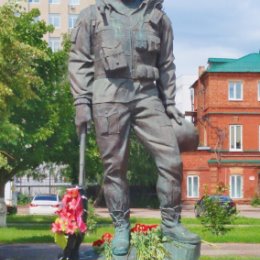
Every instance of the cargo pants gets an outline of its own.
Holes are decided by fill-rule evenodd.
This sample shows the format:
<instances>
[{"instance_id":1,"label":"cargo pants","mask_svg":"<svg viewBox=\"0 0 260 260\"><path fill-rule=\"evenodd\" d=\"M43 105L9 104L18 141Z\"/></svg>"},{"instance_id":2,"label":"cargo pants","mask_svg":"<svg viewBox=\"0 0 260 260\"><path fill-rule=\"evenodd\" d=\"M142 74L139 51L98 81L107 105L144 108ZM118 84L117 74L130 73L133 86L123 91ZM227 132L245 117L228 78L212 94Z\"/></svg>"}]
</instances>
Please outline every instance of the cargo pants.
<instances>
[{"instance_id":1,"label":"cargo pants","mask_svg":"<svg viewBox=\"0 0 260 260\"><path fill-rule=\"evenodd\" d=\"M165 112L165 109L159 97L155 96L145 98L125 103L102 103L93 105L93 117L95 126L97 142L103 162L104 168L104 193L107 206L110 212L119 210L125 212L129 209L129 198L128 185L126 176L127 170L127 164L129 153L129 137L130 129L133 129L137 137L154 158L159 173L157 183L157 193L160 203L160 208L171 208L180 205L181 199L182 163L178 146L171 122Z\"/></svg>"}]
</instances>

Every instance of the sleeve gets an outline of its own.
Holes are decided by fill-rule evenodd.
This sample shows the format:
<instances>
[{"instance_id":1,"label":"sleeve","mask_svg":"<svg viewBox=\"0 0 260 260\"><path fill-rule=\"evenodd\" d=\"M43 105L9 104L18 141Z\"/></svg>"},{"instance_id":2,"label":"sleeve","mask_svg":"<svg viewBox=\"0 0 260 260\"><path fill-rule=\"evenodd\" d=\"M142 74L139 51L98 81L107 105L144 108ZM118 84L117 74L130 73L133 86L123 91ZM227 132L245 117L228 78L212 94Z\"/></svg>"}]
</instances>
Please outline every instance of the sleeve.
<instances>
[{"instance_id":1,"label":"sleeve","mask_svg":"<svg viewBox=\"0 0 260 260\"><path fill-rule=\"evenodd\" d=\"M91 10L89 8L82 11L71 34L71 44L72 44L69 56L69 78L71 86L71 91L74 98L74 105L87 104L91 104L92 94L92 87L94 79L94 57L92 52L91 43L91 31L92 21L90 20L91 14L90 15Z\"/></svg>"},{"instance_id":2,"label":"sleeve","mask_svg":"<svg viewBox=\"0 0 260 260\"><path fill-rule=\"evenodd\" d=\"M175 68L173 50L173 32L172 28L171 23L168 17L164 14L162 18L161 39L161 48L158 60L159 78L157 81L157 85L159 88L162 101L164 106L171 105L175 105L176 83Z\"/></svg>"}]
</instances>

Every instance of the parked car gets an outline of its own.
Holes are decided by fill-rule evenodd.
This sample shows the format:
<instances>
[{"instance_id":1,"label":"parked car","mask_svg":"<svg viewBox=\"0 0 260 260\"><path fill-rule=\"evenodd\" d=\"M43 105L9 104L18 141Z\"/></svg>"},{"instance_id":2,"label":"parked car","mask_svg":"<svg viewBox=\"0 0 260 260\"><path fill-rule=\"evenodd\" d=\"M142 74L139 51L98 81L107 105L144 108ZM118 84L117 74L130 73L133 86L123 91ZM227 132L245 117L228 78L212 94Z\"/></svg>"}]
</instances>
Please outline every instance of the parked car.
<instances>
[{"instance_id":1,"label":"parked car","mask_svg":"<svg viewBox=\"0 0 260 260\"><path fill-rule=\"evenodd\" d=\"M34 196L34 197L31 202L29 208L29 214L46 215L54 215L57 210L61 209L61 205L62 205L58 195L52 194L41 194Z\"/></svg>"},{"instance_id":2,"label":"parked car","mask_svg":"<svg viewBox=\"0 0 260 260\"><path fill-rule=\"evenodd\" d=\"M234 201L228 196L222 195L207 195L209 196L204 196L199 200L196 203L194 207L194 212L196 217L200 217L203 212L204 212L205 208L205 200L207 197L212 200L217 201L224 207L227 209L227 213L232 213L236 212L236 205Z\"/></svg>"}]
</instances>

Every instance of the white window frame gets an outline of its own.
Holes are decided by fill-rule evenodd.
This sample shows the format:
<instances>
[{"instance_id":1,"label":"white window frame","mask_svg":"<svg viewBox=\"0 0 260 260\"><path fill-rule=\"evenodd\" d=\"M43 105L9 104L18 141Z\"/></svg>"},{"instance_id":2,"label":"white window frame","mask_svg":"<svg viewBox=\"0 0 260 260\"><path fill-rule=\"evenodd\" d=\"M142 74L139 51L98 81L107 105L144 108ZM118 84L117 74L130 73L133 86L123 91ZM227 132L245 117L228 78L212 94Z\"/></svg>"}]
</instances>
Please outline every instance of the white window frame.
<instances>
[{"instance_id":1,"label":"white window frame","mask_svg":"<svg viewBox=\"0 0 260 260\"><path fill-rule=\"evenodd\" d=\"M257 85L258 97L258 101L260 101L260 80L259 80Z\"/></svg>"},{"instance_id":2,"label":"white window frame","mask_svg":"<svg viewBox=\"0 0 260 260\"><path fill-rule=\"evenodd\" d=\"M230 80L228 84L228 100L231 101L242 101L243 99L243 82L239 80ZM237 89L239 83L241 86L241 97L239 98L235 97L237 96ZM234 88L234 95L232 98L230 94L231 86L235 87Z\"/></svg>"},{"instance_id":3,"label":"white window frame","mask_svg":"<svg viewBox=\"0 0 260 260\"><path fill-rule=\"evenodd\" d=\"M235 175L230 175L230 189L229 194L231 198L235 199L239 199L243 198L243 185L244 185L243 181L243 177L242 175L234 174ZM241 188L240 192L240 196L238 195L237 188L237 179L240 178ZM233 187L232 184L232 178L235 178L235 187ZM235 191L233 192L231 191L235 188Z\"/></svg>"},{"instance_id":4,"label":"white window frame","mask_svg":"<svg viewBox=\"0 0 260 260\"><path fill-rule=\"evenodd\" d=\"M49 47L53 50L51 51L55 52L61 49L61 41L60 37L50 37L49 40Z\"/></svg>"},{"instance_id":5,"label":"white window frame","mask_svg":"<svg viewBox=\"0 0 260 260\"><path fill-rule=\"evenodd\" d=\"M48 0L49 4L60 4L60 0Z\"/></svg>"},{"instance_id":6,"label":"white window frame","mask_svg":"<svg viewBox=\"0 0 260 260\"><path fill-rule=\"evenodd\" d=\"M71 6L75 6L80 5L80 0L69 0L69 5Z\"/></svg>"},{"instance_id":7,"label":"white window frame","mask_svg":"<svg viewBox=\"0 0 260 260\"><path fill-rule=\"evenodd\" d=\"M188 175L187 178L187 198L199 198L200 194L199 195L200 191L200 179L198 175ZM197 193L198 194L194 193L194 179L197 178L198 187L197 188ZM189 181L191 178L191 186L190 188Z\"/></svg>"},{"instance_id":8,"label":"white window frame","mask_svg":"<svg viewBox=\"0 0 260 260\"><path fill-rule=\"evenodd\" d=\"M39 0L29 0L27 1L31 4L37 4L41 1Z\"/></svg>"},{"instance_id":9,"label":"white window frame","mask_svg":"<svg viewBox=\"0 0 260 260\"><path fill-rule=\"evenodd\" d=\"M230 125L229 128L229 150L232 151L243 151L243 125ZM239 148L238 149L236 145L235 142L236 144L237 134L237 127L240 127L241 129L241 147ZM234 136L231 135L232 131L232 128L234 128ZM232 142L234 142L234 147L232 147Z\"/></svg>"},{"instance_id":10,"label":"white window frame","mask_svg":"<svg viewBox=\"0 0 260 260\"><path fill-rule=\"evenodd\" d=\"M49 19L49 24L53 25L56 29L59 29L61 26L61 18L60 14L56 13L49 13L49 17L48 21ZM56 23L57 21L57 25Z\"/></svg>"},{"instance_id":11,"label":"white window frame","mask_svg":"<svg viewBox=\"0 0 260 260\"><path fill-rule=\"evenodd\" d=\"M79 15L77 14L70 14L68 18L68 27L69 29L73 29L77 20L77 19Z\"/></svg>"}]
</instances>

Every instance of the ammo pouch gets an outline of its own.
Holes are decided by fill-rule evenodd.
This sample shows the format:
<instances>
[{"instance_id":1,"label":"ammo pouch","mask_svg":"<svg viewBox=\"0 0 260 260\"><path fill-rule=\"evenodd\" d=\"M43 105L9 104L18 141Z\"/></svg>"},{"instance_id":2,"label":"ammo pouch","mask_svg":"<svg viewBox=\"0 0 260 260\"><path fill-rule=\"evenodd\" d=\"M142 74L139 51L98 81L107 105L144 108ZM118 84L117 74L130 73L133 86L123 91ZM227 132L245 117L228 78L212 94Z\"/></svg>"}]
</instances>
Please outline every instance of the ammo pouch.
<instances>
[{"instance_id":1,"label":"ammo pouch","mask_svg":"<svg viewBox=\"0 0 260 260\"><path fill-rule=\"evenodd\" d=\"M125 56L123 51L122 46L120 42L115 42L115 41L112 43L108 43L110 42L103 43L101 47L100 56L102 60L104 67L105 71L113 71L125 68L127 67L127 64Z\"/></svg>"},{"instance_id":2,"label":"ammo pouch","mask_svg":"<svg viewBox=\"0 0 260 260\"><path fill-rule=\"evenodd\" d=\"M159 52L160 50L160 38L152 34L148 31L138 31L136 36L135 37L135 47L137 51L142 51L155 52Z\"/></svg>"},{"instance_id":3,"label":"ammo pouch","mask_svg":"<svg viewBox=\"0 0 260 260\"><path fill-rule=\"evenodd\" d=\"M105 71L114 71L125 68L127 67L127 63L125 55L122 46L121 42L115 39L114 33L113 29L108 27L109 28L107 28L100 32L101 36L101 44L100 57L102 61Z\"/></svg>"},{"instance_id":4,"label":"ammo pouch","mask_svg":"<svg viewBox=\"0 0 260 260\"><path fill-rule=\"evenodd\" d=\"M133 74L133 78L140 79L156 80L159 79L159 70L155 67L154 67L147 65L137 65L137 66Z\"/></svg>"}]
</instances>

